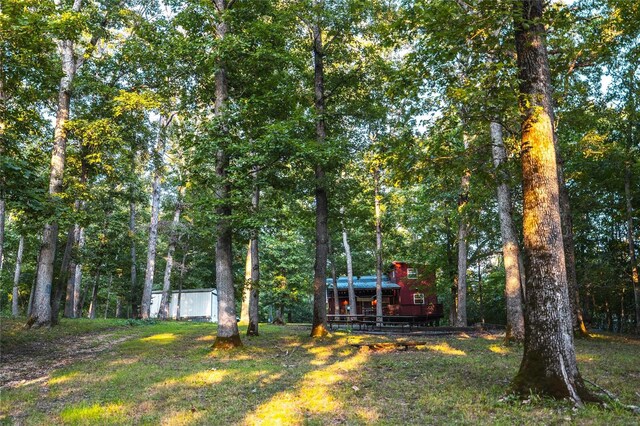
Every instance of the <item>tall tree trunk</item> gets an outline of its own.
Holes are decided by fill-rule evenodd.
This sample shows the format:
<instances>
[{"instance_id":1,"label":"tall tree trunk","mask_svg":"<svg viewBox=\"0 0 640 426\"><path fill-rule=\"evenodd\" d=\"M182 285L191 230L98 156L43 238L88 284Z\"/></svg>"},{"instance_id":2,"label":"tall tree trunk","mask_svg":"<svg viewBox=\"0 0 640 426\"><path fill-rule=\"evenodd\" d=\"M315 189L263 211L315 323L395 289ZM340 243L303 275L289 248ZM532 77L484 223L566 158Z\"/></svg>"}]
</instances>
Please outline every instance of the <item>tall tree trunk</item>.
<instances>
[{"instance_id":1,"label":"tall tree trunk","mask_svg":"<svg viewBox=\"0 0 640 426\"><path fill-rule=\"evenodd\" d=\"M60 84L55 130L54 143L52 154L50 175L49 194L54 196L62 192L63 178L67 137L65 125L69 117L69 113L71 90L71 83L75 70L73 56L73 43L67 40L62 42L63 46L63 69L64 75ZM39 263L37 269L37 281L33 304L33 308L29 322L36 326L47 326L51 324L51 293L53 277L53 271L57 240L58 228L57 220L45 225L40 250Z\"/></svg>"},{"instance_id":2,"label":"tall tree trunk","mask_svg":"<svg viewBox=\"0 0 640 426\"><path fill-rule=\"evenodd\" d=\"M248 324L249 320L249 303L251 288L251 239L250 239L247 246L247 253L245 263L245 280L243 290L243 296L241 306L240 320L239 324L243 325Z\"/></svg>"},{"instance_id":3,"label":"tall tree trunk","mask_svg":"<svg viewBox=\"0 0 640 426\"><path fill-rule=\"evenodd\" d=\"M129 227L130 249L130 257L131 261L130 276L129 318L134 318L138 316L138 303L139 297L137 281L137 268L136 237L137 233L136 222L136 190L135 183L131 182L129 190ZM131 149L130 162L130 170L131 176L135 176L136 172L137 158L137 152L135 147L132 143Z\"/></svg>"},{"instance_id":4,"label":"tall tree trunk","mask_svg":"<svg viewBox=\"0 0 640 426\"><path fill-rule=\"evenodd\" d=\"M67 238L64 251L59 275L55 281L55 288L54 286L51 302L51 325L57 325L59 321L59 316L60 306L63 290L67 282L72 251L75 241L75 233L76 227L72 224L67 233Z\"/></svg>"},{"instance_id":5,"label":"tall tree trunk","mask_svg":"<svg viewBox=\"0 0 640 426\"><path fill-rule=\"evenodd\" d=\"M455 325L459 327L463 327L467 326L467 305L466 301L467 291L467 240L469 228L467 221L465 210L468 200L471 174L469 169L466 169L461 179L460 194L458 204L458 211L460 215L460 219L458 229L458 271L457 294L456 319ZM469 145L469 138L467 134L463 132L463 140L465 151L468 151Z\"/></svg>"},{"instance_id":6,"label":"tall tree trunk","mask_svg":"<svg viewBox=\"0 0 640 426\"><path fill-rule=\"evenodd\" d=\"M382 238L381 215L380 175L380 171L378 166L376 166L373 172L374 184L374 204L375 220L376 242L376 320L377 324L382 325L383 320L382 297L382 272L383 268L382 251Z\"/></svg>"},{"instance_id":7,"label":"tall tree trunk","mask_svg":"<svg viewBox=\"0 0 640 426\"><path fill-rule=\"evenodd\" d=\"M259 327L258 329L259 321L259 287L260 283L259 266L259 258L258 241L257 237L252 238L250 247L251 255L251 279L249 299L249 322L247 330L247 335L252 335L256 336L259 335Z\"/></svg>"},{"instance_id":8,"label":"tall tree trunk","mask_svg":"<svg viewBox=\"0 0 640 426\"><path fill-rule=\"evenodd\" d=\"M313 313L311 337L321 337L328 334L326 319L326 272L328 253L328 199L323 165L319 163L315 165L315 176L316 224L316 243L313 287L314 291ZM322 31L319 16L317 16L312 26L313 42L314 76L314 90L316 121L316 142L320 147L325 143L326 135L325 107L324 70L324 51ZM314 6L321 10L324 6L324 0L314 0Z\"/></svg>"},{"instance_id":9,"label":"tall tree trunk","mask_svg":"<svg viewBox=\"0 0 640 426\"><path fill-rule=\"evenodd\" d=\"M27 308L27 317L31 317L32 312L33 308L33 304L34 300L36 287L37 283L37 273L34 277L31 288L29 300ZM37 266L40 262L39 251L37 257L36 262Z\"/></svg>"},{"instance_id":10,"label":"tall tree trunk","mask_svg":"<svg viewBox=\"0 0 640 426\"><path fill-rule=\"evenodd\" d=\"M129 227L129 235L131 240L130 253L131 260L130 277L130 313L131 317L137 317L137 296L138 298L137 277L136 238L136 204L132 194L130 202Z\"/></svg>"},{"instance_id":11,"label":"tall tree trunk","mask_svg":"<svg viewBox=\"0 0 640 426\"><path fill-rule=\"evenodd\" d=\"M182 201L184 197L185 187L180 187L178 190L178 197L173 219L167 256L164 276L163 281L163 287L160 306L159 309L158 318L165 320L170 317L170 300L171 274L173 266L173 259L178 237L178 229L180 216L182 209Z\"/></svg>"},{"instance_id":12,"label":"tall tree trunk","mask_svg":"<svg viewBox=\"0 0 640 426\"><path fill-rule=\"evenodd\" d=\"M259 335L259 300L260 278L259 245L258 237L259 233L258 229L254 229L250 244L251 259L250 264L250 283L249 306L249 323L247 329L247 335ZM257 213L259 207L260 191L258 184L255 184L252 200L252 208L254 213ZM254 172L254 179L257 179L257 172Z\"/></svg>"},{"instance_id":13,"label":"tall tree trunk","mask_svg":"<svg viewBox=\"0 0 640 426\"><path fill-rule=\"evenodd\" d=\"M559 152L557 151L558 159L558 164L559 202L563 236L563 241L569 298L569 302L572 318L572 328L575 336L584 337L588 337L589 335L584 323L579 293L575 262L575 254L573 236L573 229L569 197L565 182L562 163ZM556 151L558 149L556 143Z\"/></svg>"},{"instance_id":14,"label":"tall tree trunk","mask_svg":"<svg viewBox=\"0 0 640 426\"><path fill-rule=\"evenodd\" d=\"M452 228L448 216L444 217L446 228L446 239L447 245L446 249L447 257L447 269L451 286L450 290L451 292L451 306L449 314L449 325L455 325L457 316L457 297L458 281L455 267L453 249L453 240L454 240Z\"/></svg>"},{"instance_id":15,"label":"tall tree trunk","mask_svg":"<svg viewBox=\"0 0 640 426\"><path fill-rule=\"evenodd\" d=\"M631 174L630 165L627 163L625 167L625 179L624 183L625 189L625 194L627 221L627 232L628 248L631 273L631 278L634 294L635 315L636 323L635 332L640 335L640 283L637 259L635 253L634 228L633 216L634 214L632 202L631 181Z\"/></svg>"},{"instance_id":16,"label":"tall tree trunk","mask_svg":"<svg viewBox=\"0 0 640 426\"><path fill-rule=\"evenodd\" d=\"M349 299L350 315L357 315L357 306L355 293L353 279L353 267L351 251L348 239L347 231L343 224L343 230L342 234L346 260L347 270L348 296Z\"/></svg>"},{"instance_id":17,"label":"tall tree trunk","mask_svg":"<svg viewBox=\"0 0 640 426\"><path fill-rule=\"evenodd\" d=\"M4 262L4 243L6 212L6 205L4 191L1 187L0 190L0 277L2 274Z\"/></svg>"},{"instance_id":18,"label":"tall tree trunk","mask_svg":"<svg viewBox=\"0 0 640 426\"><path fill-rule=\"evenodd\" d=\"M107 319L108 317L109 301L111 293L111 289L113 281L113 275L109 273L109 278L107 292L104 314L104 319Z\"/></svg>"},{"instance_id":19,"label":"tall tree trunk","mask_svg":"<svg viewBox=\"0 0 640 426\"><path fill-rule=\"evenodd\" d=\"M99 265L96 274L96 276L92 291L92 295L91 302L89 308L88 314L88 318L92 319L96 319L97 305L97 301L99 288L99 284L101 273L101 265Z\"/></svg>"},{"instance_id":20,"label":"tall tree trunk","mask_svg":"<svg viewBox=\"0 0 640 426\"><path fill-rule=\"evenodd\" d=\"M330 251L331 274L332 278L332 288L334 304L334 314L336 315L340 314L340 307L338 287L338 281L337 272L335 264L335 258L333 255L331 245L329 249Z\"/></svg>"},{"instance_id":21,"label":"tall tree trunk","mask_svg":"<svg viewBox=\"0 0 640 426\"><path fill-rule=\"evenodd\" d=\"M16 258L15 270L14 277L14 282L12 296L12 313L13 317L19 317L19 307L18 303L19 293L19 285L21 272L21 268L23 256L24 244L24 235L20 235L18 250Z\"/></svg>"},{"instance_id":22,"label":"tall tree trunk","mask_svg":"<svg viewBox=\"0 0 640 426\"><path fill-rule=\"evenodd\" d=\"M73 318L77 318L81 316L82 305L79 304L80 300L82 281L82 263L80 260L76 260L73 272ZM78 253L81 253L84 247L85 243L85 229L82 227L80 227L78 233Z\"/></svg>"},{"instance_id":23,"label":"tall tree trunk","mask_svg":"<svg viewBox=\"0 0 640 426\"><path fill-rule=\"evenodd\" d=\"M493 160L496 172L497 190L497 200L499 213L503 255L506 279L505 291L507 318L506 341L513 341L520 342L524 340L524 319L522 305L520 259L520 250L517 235L512 216L512 207L510 189L507 183L508 177L504 169L507 157L502 134L502 126L496 122L491 122L490 127L491 132Z\"/></svg>"},{"instance_id":24,"label":"tall tree trunk","mask_svg":"<svg viewBox=\"0 0 640 426\"><path fill-rule=\"evenodd\" d=\"M233 279L232 230L230 220L232 212L230 203L231 187L228 175L229 160L229 153L224 149L228 148L222 144L216 154L216 176L218 180L218 187L216 193L218 199L216 232L217 237L215 258L216 268L216 283L218 294L218 316L219 320L217 335L213 347L217 349L226 349L242 346L236 319L235 297ZM220 118L225 114L226 104L228 96L228 83L226 65L222 59L217 59L217 70L215 74L215 99L214 112L216 117ZM223 16L228 7L228 2L224 0L214 0L220 18L216 25L216 36L222 43L229 31L229 27ZM225 135L230 131L223 123L220 128L221 133Z\"/></svg>"},{"instance_id":25,"label":"tall tree trunk","mask_svg":"<svg viewBox=\"0 0 640 426\"><path fill-rule=\"evenodd\" d=\"M165 141L165 137L164 133L170 119L161 115L160 119L157 139L153 157L154 167L154 176L152 186L152 194L151 217L149 229L149 233L147 257L145 276L141 306L141 315L142 319L149 319L155 270L158 230L158 222L160 206L160 187L163 169L163 160Z\"/></svg>"},{"instance_id":26,"label":"tall tree trunk","mask_svg":"<svg viewBox=\"0 0 640 426\"><path fill-rule=\"evenodd\" d=\"M185 251L180 265L180 272L178 284L178 295L177 300L176 317L175 319L179 321L181 318L181 306L182 290L186 268L186 264L187 252L185 247Z\"/></svg>"},{"instance_id":27,"label":"tall tree trunk","mask_svg":"<svg viewBox=\"0 0 640 426\"><path fill-rule=\"evenodd\" d=\"M628 125L626 141L626 156L624 180L625 200L627 220L627 236L631 278L634 295L635 319L635 333L640 335L640 282L637 258L635 252L634 225L634 213L632 191L632 177L631 166L636 161L631 149L636 145L635 136L637 133L637 111L635 93L636 86L634 73L630 71L629 76L628 88L629 96L627 104L628 118Z\"/></svg>"},{"instance_id":28,"label":"tall tree trunk","mask_svg":"<svg viewBox=\"0 0 640 426\"><path fill-rule=\"evenodd\" d=\"M565 267L559 199L558 175L556 157L551 81L545 42L542 0L521 0L515 7L515 33L520 85L520 107L522 114L522 165L524 200L524 246L526 257L527 296L526 300L524 353L519 372L514 379L513 386L517 391L528 395L532 391L572 400L576 404L581 404L583 399L592 398L585 386L577 368Z\"/></svg>"},{"instance_id":29,"label":"tall tree trunk","mask_svg":"<svg viewBox=\"0 0 640 426\"><path fill-rule=\"evenodd\" d=\"M75 318L74 314L75 294L74 290L75 286L75 273L78 251L78 247L80 228L79 224L75 224L73 231L73 251L76 253L72 253L70 262L67 271L67 277L64 317L69 318Z\"/></svg>"},{"instance_id":30,"label":"tall tree trunk","mask_svg":"<svg viewBox=\"0 0 640 426\"><path fill-rule=\"evenodd\" d=\"M49 194L53 200L63 191L63 177L65 165L67 138L67 131L66 126L70 113L71 87L77 69L74 52L74 41L67 39L58 43L62 61L62 76L59 87L56 118L54 130L54 140L51 157L49 188ZM49 326L51 322L51 293L54 271L54 264L58 232L58 224L55 219L44 226L37 270L37 279L32 311L27 324L37 326ZM72 11L78 13L82 4L81 0L74 0Z\"/></svg>"}]
</instances>

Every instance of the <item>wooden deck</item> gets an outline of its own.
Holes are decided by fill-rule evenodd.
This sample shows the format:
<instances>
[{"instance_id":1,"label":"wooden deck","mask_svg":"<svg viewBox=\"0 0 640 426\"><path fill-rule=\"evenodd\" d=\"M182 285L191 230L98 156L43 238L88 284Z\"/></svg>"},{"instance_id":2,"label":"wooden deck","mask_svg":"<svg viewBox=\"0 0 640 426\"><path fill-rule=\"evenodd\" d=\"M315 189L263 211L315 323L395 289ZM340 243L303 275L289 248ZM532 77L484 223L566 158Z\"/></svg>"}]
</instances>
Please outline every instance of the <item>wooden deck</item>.
<instances>
[{"instance_id":1,"label":"wooden deck","mask_svg":"<svg viewBox=\"0 0 640 426\"><path fill-rule=\"evenodd\" d=\"M331 330L338 329L347 329L363 331L381 331L385 330L390 331L410 332L416 329L421 328L435 326L439 325L440 316L428 316L430 315L418 316L384 315L381 318L374 315L365 314L353 315L340 315L328 314L327 319L328 325Z\"/></svg>"}]
</instances>

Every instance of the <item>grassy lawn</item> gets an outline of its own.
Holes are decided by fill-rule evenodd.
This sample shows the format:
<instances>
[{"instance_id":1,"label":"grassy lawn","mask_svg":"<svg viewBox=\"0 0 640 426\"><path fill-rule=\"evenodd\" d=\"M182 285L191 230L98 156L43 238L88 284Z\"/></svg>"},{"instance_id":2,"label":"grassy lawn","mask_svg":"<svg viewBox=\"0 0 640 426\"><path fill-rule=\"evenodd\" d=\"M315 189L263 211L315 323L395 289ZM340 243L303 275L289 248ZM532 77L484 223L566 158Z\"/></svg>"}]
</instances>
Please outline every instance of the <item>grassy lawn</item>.
<instances>
[{"instance_id":1,"label":"grassy lawn","mask_svg":"<svg viewBox=\"0 0 640 426\"><path fill-rule=\"evenodd\" d=\"M3 424L165 424L169 425L264 424L379 424L383 425L476 424L586 424L637 425L640 417L613 404L575 409L564 403L532 397L522 402L507 395L509 381L516 373L521 355L521 348L503 346L499 335L484 334L410 338L426 344L404 351L376 351L358 348L352 344L396 341L409 338L364 335L338 332L327 338L311 340L308 327L292 325L284 327L261 325L262 336L243 339L246 348L229 352L215 352L210 349L216 330L216 325L172 322L132 326L123 321L64 320L60 326L51 330L24 331L15 321L2 319L2 357L3 387L1 391L0 420ZM577 342L577 351L582 375L616 394L624 404L640 405L640 340L608 335L595 335L593 339ZM26 379L12 381L10 375L20 375Z\"/></svg>"}]
</instances>

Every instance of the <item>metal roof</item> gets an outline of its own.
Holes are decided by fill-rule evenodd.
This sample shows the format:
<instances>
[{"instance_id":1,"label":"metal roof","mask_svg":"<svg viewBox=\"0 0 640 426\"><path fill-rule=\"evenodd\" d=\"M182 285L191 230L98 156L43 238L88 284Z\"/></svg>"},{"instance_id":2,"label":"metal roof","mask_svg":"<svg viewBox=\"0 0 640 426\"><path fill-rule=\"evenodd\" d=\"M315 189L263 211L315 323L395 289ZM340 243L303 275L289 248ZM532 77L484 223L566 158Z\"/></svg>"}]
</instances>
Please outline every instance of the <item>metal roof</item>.
<instances>
[{"instance_id":1,"label":"metal roof","mask_svg":"<svg viewBox=\"0 0 640 426\"><path fill-rule=\"evenodd\" d=\"M353 281L354 289L376 289L376 276L362 276L360 277L353 277ZM382 289L397 289L401 287L397 284L390 282L388 278L383 275L382 280ZM348 288L348 284L347 277L339 277L337 284L338 290L345 290ZM333 288L333 279L327 279L327 287L331 289Z\"/></svg>"}]
</instances>

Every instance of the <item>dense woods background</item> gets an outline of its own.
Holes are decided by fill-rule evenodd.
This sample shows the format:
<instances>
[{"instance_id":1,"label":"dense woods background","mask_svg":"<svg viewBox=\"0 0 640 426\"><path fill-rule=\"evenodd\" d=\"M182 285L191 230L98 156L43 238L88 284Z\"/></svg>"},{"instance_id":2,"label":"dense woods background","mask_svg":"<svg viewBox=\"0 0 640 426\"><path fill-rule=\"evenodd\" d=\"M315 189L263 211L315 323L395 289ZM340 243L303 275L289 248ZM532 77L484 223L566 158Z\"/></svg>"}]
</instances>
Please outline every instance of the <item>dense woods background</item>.
<instances>
[{"instance_id":1,"label":"dense woods background","mask_svg":"<svg viewBox=\"0 0 640 426\"><path fill-rule=\"evenodd\" d=\"M396 260L428 265L436 271L438 293L453 324L461 318L455 307L460 283L467 282L466 322L506 324L505 279L497 188L506 182L518 241L522 239L521 149L512 0L367 1L255 0L250 1L64 1L4 0L0 17L1 73L0 170L0 300L3 312L24 315L45 302L36 290L38 264L47 256L53 266L48 291L53 317L144 317L143 289L216 287L216 241L222 225L232 234L233 283L239 316L244 284L248 242L259 241L259 320L311 321L318 189L325 191L328 202L328 275L346 275L345 238L351 249L354 275L376 274L375 177L380 202L383 264ZM637 331L640 306L637 265L639 179L640 5L626 0L551 1L544 16L553 85L557 139L569 200L579 304L587 327L623 332ZM493 164L496 130L502 130L504 161ZM318 60L322 60L323 91L318 91Z\"/></svg>"}]
</instances>

